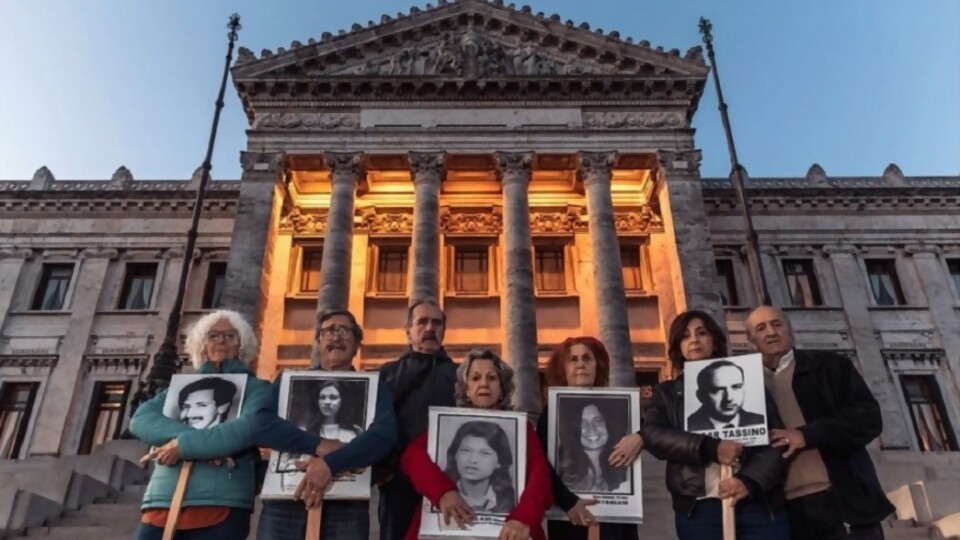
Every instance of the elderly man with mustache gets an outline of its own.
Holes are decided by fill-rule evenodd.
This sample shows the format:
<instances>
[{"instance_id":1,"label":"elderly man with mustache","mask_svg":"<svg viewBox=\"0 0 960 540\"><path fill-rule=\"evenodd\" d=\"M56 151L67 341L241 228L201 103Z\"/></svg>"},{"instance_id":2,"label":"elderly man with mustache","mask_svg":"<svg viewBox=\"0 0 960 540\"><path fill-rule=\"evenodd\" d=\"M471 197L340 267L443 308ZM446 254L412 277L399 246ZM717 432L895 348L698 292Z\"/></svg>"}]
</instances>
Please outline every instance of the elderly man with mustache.
<instances>
[{"instance_id":1,"label":"elderly man with mustache","mask_svg":"<svg viewBox=\"0 0 960 540\"><path fill-rule=\"evenodd\" d=\"M259 540L301 540L305 537L307 522L307 509L318 507L333 478L344 472L373 466L391 451L397 440L397 424L393 409L393 397L389 387L381 381L378 388L376 411L371 427L345 444L339 440L322 438L316 433L308 433L292 423L278 417L280 376L274 384L272 397L258 410L251 428L251 436L254 445L279 451L312 456L305 475L295 494L300 501L264 501L257 532ZM315 337L320 357L319 371L353 371L352 360L359 349L363 336L362 329L349 311L337 310L320 315ZM322 540L349 538L367 538L369 534L369 501L327 501L324 506L320 536Z\"/></svg>"},{"instance_id":2,"label":"elderly man with mustache","mask_svg":"<svg viewBox=\"0 0 960 540\"><path fill-rule=\"evenodd\" d=\"M381 376L390 387L395 398L394 407L400 428L396 452L383 462L378 473L388 479L380 485L379 519L381 540L403 540L414 516L420 512L421 498L407 477L398 470L399 457L410 442L428 430L428 410L431 406L452 407L456 406L455 389L457 366L447 355L442 346L446 324L446 315L434 300L422 300L412 304L408 310L406 325L409 349L402 357L381 367Z\"/></svg>"},{"instance_id":3,"label":"elderly man with mustache","mask_svg":"<svg viewBox=\"0 0 960 540\"><path fill-rule=\"evenodd\" d=\"M882 521L895 510L884 494L866 445L882 433L882 420L879 404L852 362L830 352L813 352L795 349L791 322L781 310L763 305L752 312L746 320L747 337L753 346L762 354L767 388L773 396L787 430L773 429L770 438L772 447L785 449L783 457L789 461L784 489L793 540L880 540L884 538Z\"/></svg>"}]
</instances>

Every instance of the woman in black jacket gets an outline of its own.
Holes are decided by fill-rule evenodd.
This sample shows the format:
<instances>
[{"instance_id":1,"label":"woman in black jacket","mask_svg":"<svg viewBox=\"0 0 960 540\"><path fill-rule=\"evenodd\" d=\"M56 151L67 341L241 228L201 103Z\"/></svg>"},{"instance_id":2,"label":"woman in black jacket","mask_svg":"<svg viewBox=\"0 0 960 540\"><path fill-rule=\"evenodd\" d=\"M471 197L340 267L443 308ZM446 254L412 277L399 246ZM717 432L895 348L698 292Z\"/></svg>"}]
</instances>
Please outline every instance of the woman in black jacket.
<instances>
[{"instance_id":1,"label":"woman in black jacket","mask_svg":"<svg viewBox=\"0 0 960 540\"><path fill-rule=\"evenodd\" d=\"M782 484L785 467L781 452L768 446L746 448L739 443L684 431L683 362L727 357L727 341L720 326L705 312L689 311L679 315L671 325L668 341L668 353L676 378L655 387L652 402L645 412L642 432L645 448L656 458L667 461L666 484L672 496L677 533L680 540L722 540L721 499L731 498L735 505L737 540L786 540L790 537L787 519L783 506ZM767 396L767 413L768 429L779 427L782 423L772 400ZM732 465L736 473L730 478L720 482L720 464Z\"/></svg>"}]
</instances>

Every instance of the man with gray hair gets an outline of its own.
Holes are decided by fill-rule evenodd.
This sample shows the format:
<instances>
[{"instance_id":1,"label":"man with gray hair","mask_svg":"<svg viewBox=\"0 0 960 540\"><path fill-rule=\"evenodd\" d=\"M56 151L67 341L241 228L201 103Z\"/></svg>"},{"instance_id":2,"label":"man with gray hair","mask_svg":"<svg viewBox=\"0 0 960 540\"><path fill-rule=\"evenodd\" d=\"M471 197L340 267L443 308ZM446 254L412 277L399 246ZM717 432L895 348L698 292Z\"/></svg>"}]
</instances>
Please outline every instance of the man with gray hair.
<instances>
[{"instance_id":1,"label":"man with gray hair","mask_svg":"<svg viewBox=\"0 0 960 540\"><path fill-rule=\"evenodd\" d=\"M374 475L386 480L380 484L379 521L380 519L380 540L402 540L406 534L415 513L420 512L421 498L408 479L399 471L398 459L409 443L428 429L428 409L433 406L452 407L456 405L454 394L457 366L447 355L442 346L446 325L446 315L435 300L419 300L408 308L406 326L409 348L398 360L386 364L380 369L381 376L389 386L394 396L394 409L399 426L399 436L395 451L381 465Z\"/></svg>"},{"instance_id":2,"label":"man with gray hair","mask_svg":"<svg viewBox=\"0 0 960 540\"><path fill-rule=\"evenodd\" d=\"M316 433L307 433L291 422L277 417L281 376L276 378L271 399L258 410L251 428L251 438L254 445L279 451L311 456L305 475L293 496L300 501L264 500L256 537L261 540L302 540L306 535L307 517L306 508L317 508L334 477L345 472L371 467L385 457L397 442L397 427L393 409L393 397L387 384L381 379L377 392L376 410L370 427L345 444L335 439L323 439ZM334 310L319 315L315 336L320 359L319 371L353 371L352 361L362 343L363 331L352 314L345 310ZM338 500L324 503L320 540L331 540L343 538L367 538L369 534L369 501L348 501Z\"/></svg>"},{"instance_id":3,"label":"man with gray hair","mask_svg":"<svg viewBox=\"0 0 960 540\"><path fill-rule=\"evenodd\" d=\"M793 540L824 540L843 539L874 540L883 538L882 521L894 511L881 486L866 446L883 432L879 405L857 370L851 362L833 353L796 350L790 321L782 311L765 305L755 309L746 320L747 337L763 357L766 385L773 397L787 429L772 429L771 446L785 449L783 457L790 460L784 489Z\"/></svg>"}]
</instances>

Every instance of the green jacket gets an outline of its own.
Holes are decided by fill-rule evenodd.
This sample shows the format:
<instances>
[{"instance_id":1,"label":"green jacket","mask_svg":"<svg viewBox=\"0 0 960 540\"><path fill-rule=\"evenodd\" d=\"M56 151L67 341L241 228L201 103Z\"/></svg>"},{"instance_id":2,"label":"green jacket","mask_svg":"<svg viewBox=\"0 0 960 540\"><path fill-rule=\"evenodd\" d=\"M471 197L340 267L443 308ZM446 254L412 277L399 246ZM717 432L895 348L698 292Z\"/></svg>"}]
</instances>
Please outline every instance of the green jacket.
<instances>
[{"instance_id":1,"label":"green jacket","mask_svg":"<svg viewBox=\"0 0 960 540\"><path fill-rule=\"evenodd\" d=\"M219 370L210 363L204 363L198 372L204 374L222 373L249 374L239 417L207 429L195 429L163 414L163 407L167 394L166 390L139 406L129 426L132 434L150 446L161 446L175 438L178 442L182 461L195 461L187 486L183 506L222 506L253 510L255 494L255 462L258 450L250 444L249 424L264 400L270 397L270 383L257 378L240 360L226 360ZM152 474L141 506L141 510L169 508L178 479L181 464L170 467L157 464ZM229 468L225 465L215 466L205 461L233 456L236 468Z\"/></svg>"}]
</instances>

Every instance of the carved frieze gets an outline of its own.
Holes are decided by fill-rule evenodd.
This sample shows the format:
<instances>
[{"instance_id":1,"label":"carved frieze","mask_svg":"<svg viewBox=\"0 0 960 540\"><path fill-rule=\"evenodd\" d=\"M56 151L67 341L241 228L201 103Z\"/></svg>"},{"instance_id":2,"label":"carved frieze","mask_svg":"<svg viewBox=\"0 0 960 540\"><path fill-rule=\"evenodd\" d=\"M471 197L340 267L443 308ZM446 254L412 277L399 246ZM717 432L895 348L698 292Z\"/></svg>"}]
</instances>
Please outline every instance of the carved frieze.
<instances>
[{"instance_id":1,"label":"carved frieze","mask_svg":"<svg viewBox=\"0 0 960 540\"><path fill-rule=\"evenodd\" d=\"M536 234L546 234L570 233L587 228L581 221L581 215L582 209L576 208L571 208L564 212L531 212L530 223L531 233Z\"/></svg>"},{"instance_id":2,"label":"carved frieze","mask_svg":"<svg viewBox=\"0 0 960 540\"><path fill-rule=\"evenodd\" d=\"M360 127L360 118L358 113L330 112L265 112L257 115L253 125L253 129L298 130L343 130L356 129Z\"/></svg>"},{"instance_id":3,"label":"carved frieze","mask_svg":"<svg viewBox=\"0 0 960 540\"><path fill-rule=\"evenodd\" d=\"M638 111L622 112L607 111L603 112L584 112L583 117L583 126L590 128L621 129L633 128L638 129L649 129L680 128L686 126L686 118L684 112L678 111Z\"/></svg>"},{"instance_id":4,"label":"carved frieze","mask_svg":"<svg viewBox=\"0 0 960 540\"><path fill-rule=\"evenodd\" d=\"M314 213L304 214L299 207L293 207L288 214L282 217L279 226L280 230L287 231L291 231L298 234L321 234L325 232L327 224L328 215L325 213Z\"/></svg>"},{"instance_id":5,"label":"carved frieze","mask_svg":"<svg viewBox=\"0 0 960 540\"><path fill-rule=\"evenodd\" d=\"M614 212L614 224L618 233L644 233L653 230L662 230L663 226L663 221L661 216L654 212L652 208L648 207L644 207L637 211L623 212Z\"/></svg>"},{"instance_id":6,"label":"carved frieze","mask_svg":"<svg viewBox=\"0 0 960 540\"><path fill-rule=\"evenodd\" d=\"M496 206L491 209L452 209L448 207L442 207L440 213L440 228L446 234L499 234L503 228L502 207Z\"/></svg>"},{"instance_id":7,"label":"carved frieze","mask_svg":"<svg viewBox=\"0 0 960 540\"><path fill-rule=\"evenodd\" d=\"M428 40L391 51L385 55L346 67L321 65L313 70L306 70L309 75L319 74L340 76L349 75L409 76L439 76L473 78L483 78L503 76L569 75L586 74L614 74L619 70L614 66L585 61L529 44L518 44L502 42L487 35L468 30L463 32L450 32L440 35L438 39Z\"/></svg>"},{"instance_id":8,"label":"carved frieze","mask_svg":"<svg viewBox=\"0 0 960 540\"><path fill-rule=\"evenodd\" d=\"M371 234L412 234L413 230L413 214L409 212L383 212L373 208L366 208L361 213L361 218L357 225L359 229L365 230Z\"/></svg>"}]
</instances>

